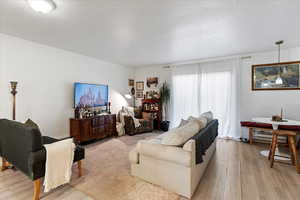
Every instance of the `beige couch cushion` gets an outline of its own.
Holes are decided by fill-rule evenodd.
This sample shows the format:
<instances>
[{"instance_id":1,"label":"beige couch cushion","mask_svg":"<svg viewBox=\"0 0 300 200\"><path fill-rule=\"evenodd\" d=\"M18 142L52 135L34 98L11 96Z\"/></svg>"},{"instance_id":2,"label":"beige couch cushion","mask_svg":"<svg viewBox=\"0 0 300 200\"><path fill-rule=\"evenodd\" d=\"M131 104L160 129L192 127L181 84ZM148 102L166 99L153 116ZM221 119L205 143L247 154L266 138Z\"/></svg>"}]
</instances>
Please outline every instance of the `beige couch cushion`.
<instances>
[{"instance_id":1,"label":"beige couch cushion","mask_svg":"<svg viewBox=\"0 0 300 200\"><path fill-rule=\"evenodd\" d=\"M161 144L166 145L177 146L181 146L202 129L205 125L200 123L200 121L196 120L191 120L185 125L171 130L163 135Z\"/></svg>"},{"instance_id":2,"label":"beige couch cushion","mask_svg":"<svg viewBox=\"0 0 300 200\"><path fill-rule=\"evenodd\" d=\"M201 128L201 129L205 127L206 127L206 126L208 122L207 118L205 117L199 116L201 117L196 118L196 117L191 116L186 120L191 121L195 120L198 124L199 122L199 124Z\"/></svg>"},{"instance_id":3,"label":"beige couch cushion","mask_svg":"<svg viewBox=\"0 0 300 200\"><path fill-rule=\"evenodd\" d=\"M156 159L168 161L182 165L187 166L187 167L191 166L192 161L191 152L187 151L185 151L181 148L180 147L168 146L155 143L151 143L148 141L143 140L138 142L137 146L137 150L136 150L139 154L155 158Z\"/></svg>"}]
</instances>

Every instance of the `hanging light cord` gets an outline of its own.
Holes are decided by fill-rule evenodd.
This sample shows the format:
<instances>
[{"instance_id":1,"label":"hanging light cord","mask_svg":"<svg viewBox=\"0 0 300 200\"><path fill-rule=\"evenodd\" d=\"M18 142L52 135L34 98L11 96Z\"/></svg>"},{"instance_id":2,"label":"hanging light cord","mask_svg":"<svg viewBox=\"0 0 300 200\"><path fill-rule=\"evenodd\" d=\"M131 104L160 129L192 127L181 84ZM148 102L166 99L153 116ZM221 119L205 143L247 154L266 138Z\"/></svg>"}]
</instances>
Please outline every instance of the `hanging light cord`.
<instances>
[{"instance_id":1,"label":"hanging light cord","mask_svg":"<svg viewBox=\"0 0 300 200\"><path fill-rule=\"evenodd\" d=\"M280 63L280 43L278 46L278 63Z\"/></svg>"},{"instance_id":2,"label":"hanging light cord","mask_svg":"<svg viewBox=\"0 0 300 200\"><path fill-rule=\"evenodd\" d=\"M281 40L274 43L277 45L278 45L278 63L280 63L280 55L281 57L280 53L281 49L280 50L280 45L284 43L284 42L285 41Z\"/></svg>"}]
</instances>

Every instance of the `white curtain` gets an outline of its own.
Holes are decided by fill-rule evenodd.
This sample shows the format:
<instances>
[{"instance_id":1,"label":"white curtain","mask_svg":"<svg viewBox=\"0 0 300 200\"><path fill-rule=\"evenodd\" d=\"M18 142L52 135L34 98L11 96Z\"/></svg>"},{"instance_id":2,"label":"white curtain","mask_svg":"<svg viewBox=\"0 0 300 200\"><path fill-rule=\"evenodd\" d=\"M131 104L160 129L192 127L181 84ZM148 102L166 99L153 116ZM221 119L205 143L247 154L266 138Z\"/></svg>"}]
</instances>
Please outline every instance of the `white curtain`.
<instances>
[{"instance_id":1,"label":"white curtain","mask_svg":"<svg viewBox=\"0 0 300 200\"><path fill-rule=\"evenodd\" d=\"M239 59L231 59L229 60L197 64L177 66L172 69L172 122L173 127L178 125L181 119L185 119L189 116L198 116L202 113L208 111L212 111L214 115L219 121L219 137L236 139L240 138L239 113L239 101L238 97L239 87Z\"/></svg>"}]
</instances>

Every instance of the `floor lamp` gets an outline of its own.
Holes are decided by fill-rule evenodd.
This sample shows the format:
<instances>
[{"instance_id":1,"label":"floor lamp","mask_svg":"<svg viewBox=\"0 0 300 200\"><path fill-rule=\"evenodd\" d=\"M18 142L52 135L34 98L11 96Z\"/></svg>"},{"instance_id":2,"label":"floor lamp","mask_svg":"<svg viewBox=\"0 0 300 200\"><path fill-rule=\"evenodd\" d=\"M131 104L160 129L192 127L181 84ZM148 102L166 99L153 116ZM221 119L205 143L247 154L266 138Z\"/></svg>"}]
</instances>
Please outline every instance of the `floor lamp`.
<instances>
[{"instance_id":1,"label":"floor lamp","mask_svg":"<svg viewBox=\"0 0 300 200\"><path fill-rule=\"evenodd\" d=\"M16 92L17 87L17 83L18 82L14 81L9 82L11 83L11 93L13 96L13 120L15 120L16 116L15 118L16 112L15 112L16 110L16 98L17 90ZM2 156L2 162L1 171L4 171L5 169L12 168L12 167Z\"/></svg>"},{"instance_id":2,"label":"floor lamp","mask_svg":"<svg viewBox=\"0 0 300 200\"><path fill-rule=\"evenodd\" d=\"M12 88L11 93L13 96L13 120L17 119L16 118L16 102L17 86L18 82L14 81L9 82L11 83L11 90Z\"/></svg>"}]
</instances>

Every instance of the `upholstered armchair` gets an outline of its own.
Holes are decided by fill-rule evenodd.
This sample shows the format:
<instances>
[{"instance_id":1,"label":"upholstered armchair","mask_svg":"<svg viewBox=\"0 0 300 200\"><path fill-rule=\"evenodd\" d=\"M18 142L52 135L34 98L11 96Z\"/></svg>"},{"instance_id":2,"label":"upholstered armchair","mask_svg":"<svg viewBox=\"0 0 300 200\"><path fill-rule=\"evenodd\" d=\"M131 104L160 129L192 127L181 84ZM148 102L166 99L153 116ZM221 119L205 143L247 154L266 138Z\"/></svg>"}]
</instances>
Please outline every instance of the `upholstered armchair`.
<instances>
[{"instance_id":1,"label":"upholstered armchair","mask_svg":"<svg viewBox=\"0 0 300 200\"><path fill-rule=\"evenodd\" d=\"M140 125L140 126L136 128L133 120L131 116L124 116L124 118L125 126L124 124L125 133L129 135L133 135L142 133L149 132L153 131L153 120L151 119L139 119Z\"/></svg>"},{"instance_id":2,"label":"upholstered armchair","mask_svg":"<svg viewBox=\"0 0 300 200\"><path fill-rule=\"evenodd\" d=\"M2 166L1 171L5 170L11 165L29 177L34 183L34 193L33 200L38 200L40 192L41 186L41 178L45 176L46 155L46 151L43 145L53 143L59 141L59 140L46 136L42 136L38 128L26 126L25 124L14 121L4 119L0 119L0 155L2 158ZM85 152L83 148L79 146L76 146L74 156L74 162L78 162L79 176L81 176L81 161L85 156Z\"/></svg>"},{"instance_id":3,"label":"upholstered armchair","mask_svg":"<svg viewBox=\"0 0 300 200\"><path fill-rule=\"evenodd\" d=\"M118 119L123 126L124 128L125 134L129 135L133 135L142 133L149 132L153 131L153 119L149 116L143 115L141 108L123 107L120 111L118 115ZM136 127L135 126L134 120L132 116L139 120L140 126Z\"/></svg>"}]
</instances>

